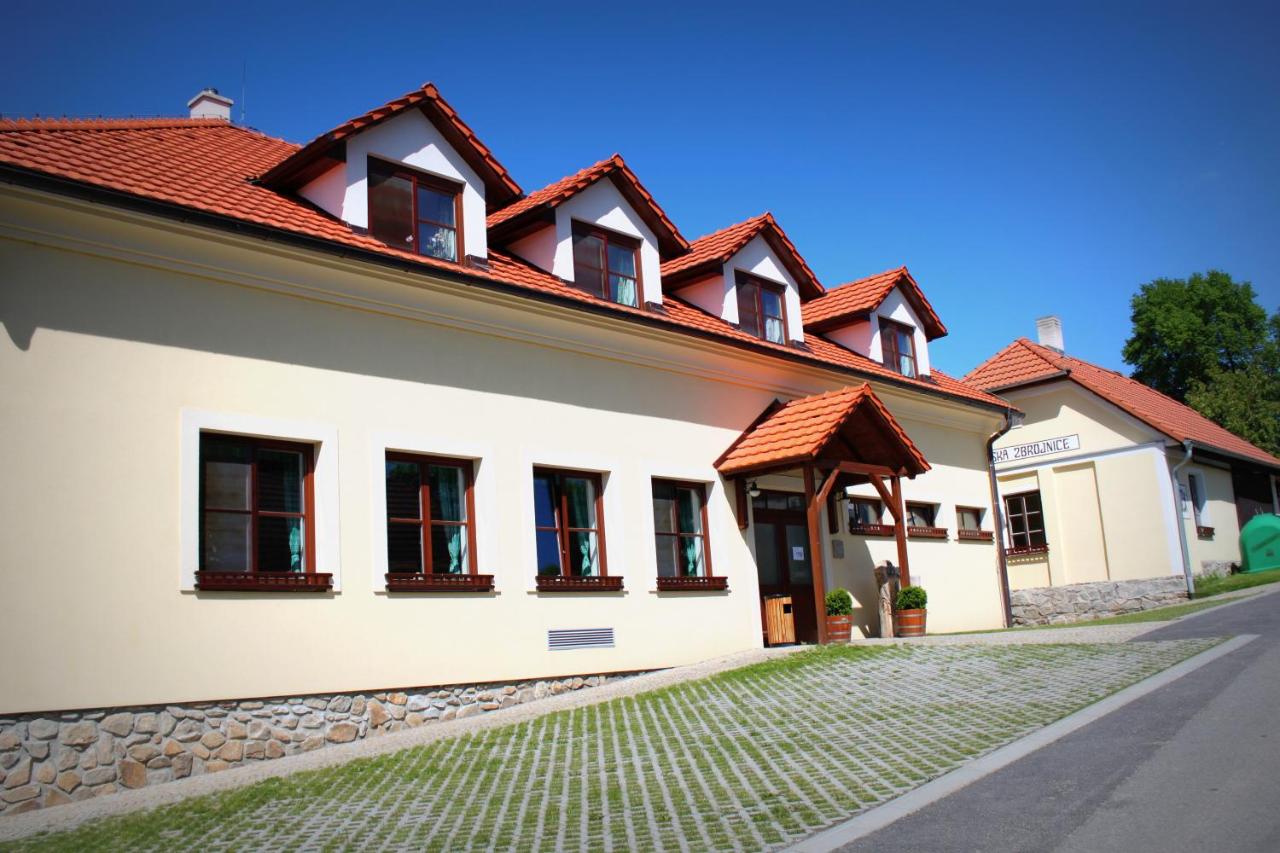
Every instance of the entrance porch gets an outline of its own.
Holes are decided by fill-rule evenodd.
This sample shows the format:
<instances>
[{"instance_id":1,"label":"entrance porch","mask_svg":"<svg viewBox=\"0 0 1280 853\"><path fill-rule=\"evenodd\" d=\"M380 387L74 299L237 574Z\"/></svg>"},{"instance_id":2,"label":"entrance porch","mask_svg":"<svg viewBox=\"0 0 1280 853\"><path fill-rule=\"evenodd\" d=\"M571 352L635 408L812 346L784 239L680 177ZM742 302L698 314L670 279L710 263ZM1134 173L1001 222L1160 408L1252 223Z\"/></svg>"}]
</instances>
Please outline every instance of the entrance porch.
<instances>
[{"instance_id":1,"label":"entrance porch","mask_svg":"<svg viewBox=\"0 0 1280 853\"><path fill-rule=\"evenodd\" d=\"M828 642L825 617L826 578L821 524L824 511L831 532L837 532L841 522L839 497L851 486L870 482L894 518L898 561L903 585L910 583L905 516L900 479L912 478L929 470L929 463L867 384L783 403L774 401L716 462L717 470L733 485L739 529L752 530L761 594L791 594L798 642ZM796 490L751 487L762 478L784 477L797 484Z\"/></svg>"}]
</instances>

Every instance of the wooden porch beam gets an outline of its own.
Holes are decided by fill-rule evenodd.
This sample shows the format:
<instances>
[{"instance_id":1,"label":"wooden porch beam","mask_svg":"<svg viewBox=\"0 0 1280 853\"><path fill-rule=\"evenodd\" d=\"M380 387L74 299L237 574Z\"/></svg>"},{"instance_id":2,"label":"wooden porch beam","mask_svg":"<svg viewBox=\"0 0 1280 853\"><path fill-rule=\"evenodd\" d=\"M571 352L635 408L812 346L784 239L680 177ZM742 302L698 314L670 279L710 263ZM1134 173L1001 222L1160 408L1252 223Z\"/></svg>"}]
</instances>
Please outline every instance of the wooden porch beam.
<instances>
[{"instance_id":1,"label":"wooden porch beam","mask_svg":"<svg viewBox=\"0 0 1280 853\"><path fill-rule=\"evenodd\" d=\"M905 587L911 584L908 562L907 543L907 534L905 520L905 510L902 500L901 482L899 476L893 476L892 481L892 501L899 521L896 527L895 535L899 562L901 585Z\"/></svg>"},{"instance_id":2,"label":"wooden porch beam","mask_svg":"<svg viewBox=\"0 0 1280 853\"><path fill-rule=\"evenodd\" d=\"M826 644L828 640L825 609L825 588L824 565L821 543L820 518L822 504L815 489L815 478L813 465L806 465L803 470L804 485L807 511L807 520L814 599L813 604L817 618L818 640L819 644Z\"/></svg>"},{"instance_id":3,"label":"wooden porch beam","mask_svg":"<svg viewBox=\"0 0 1280 853\"><path fill-rule=\"evenodd\" d=\"M891 494L884 484L882 479L878 476L872 476L868 478L872 484L880 495L882 500L890 512L896 523L901 523L901 518L898 509Z\"/></svg>"},{"instance_id":4,"label":"wooden porch beam","mask_svg":"<svg viewBox=\"0 0 1280 853\"><path fill-rule=\"evenodd\" d=\"M891 477L895 476L899 473L888 466L875 465L845 461L841 461L835 464L838 469L846 473L859 474L866 476L873 475L884 477Z\"/></svg>"},{"instance_id":5,"label":"wooden porch beam","mask_svg":"<svg viewBox=\"0 0 1280 853\"><path fill-rule=\"evenodd\" d=\"M746 530L749 526L749 508L747 490L747 486L745 477L735 477L733 479L735 496L737 521L739 530Z\"/></svg>"}]
</instances>

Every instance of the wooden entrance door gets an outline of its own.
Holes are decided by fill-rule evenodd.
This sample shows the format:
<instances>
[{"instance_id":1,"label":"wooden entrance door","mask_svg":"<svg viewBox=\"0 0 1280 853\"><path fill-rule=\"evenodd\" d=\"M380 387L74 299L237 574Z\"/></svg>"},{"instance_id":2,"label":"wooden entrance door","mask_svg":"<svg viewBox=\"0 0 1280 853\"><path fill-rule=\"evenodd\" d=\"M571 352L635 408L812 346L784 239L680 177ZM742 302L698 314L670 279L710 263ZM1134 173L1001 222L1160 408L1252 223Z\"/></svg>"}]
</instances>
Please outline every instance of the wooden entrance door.
<instances>
[{"instance_id":1,"label":"wooden entrance door","mask_svg":"<svg viewBox=\"0 0 1280 853\"><path fill-rule=\"evenodd\" d=\"M753 512L757 569L761 595L781 594L791 596L797 640L801 642L816 643L818 639L817 617L814 602L813 578L809 539L803 494L763 492L753 500Z\"/></svg>"}]
</instances>

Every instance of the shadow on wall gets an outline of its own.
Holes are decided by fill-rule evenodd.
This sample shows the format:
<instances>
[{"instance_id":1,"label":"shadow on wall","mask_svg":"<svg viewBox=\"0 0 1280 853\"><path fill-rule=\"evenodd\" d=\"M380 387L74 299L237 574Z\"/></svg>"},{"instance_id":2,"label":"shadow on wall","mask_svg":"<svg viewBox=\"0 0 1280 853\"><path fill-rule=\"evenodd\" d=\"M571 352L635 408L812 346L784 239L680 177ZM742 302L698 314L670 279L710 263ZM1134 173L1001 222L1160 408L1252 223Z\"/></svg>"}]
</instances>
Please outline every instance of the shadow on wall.
<instances>
[{"instance_id":1,"label":"shadow on wall","mask_svg":"<svg viewBox=\"0 0 1280 853\"><path fill-rule=\"evenodd\" d=\"M874 573L875 561L871 554L867 538L843 535L845 557L841 559L831 559L832 575L835 586L844 587L852 593L855 602L852 614L855 627L869 637L879 636L878 587Z\"/></svg>"},{"instance_id":2,"label":"shadow on wall","mask_svg":"<svg viewBox=\"0 0 1280 853\"><path fill-rule=\"evenodd\" d=\"M327 370L549 401L584 407L737 429L755 417L771 397L705 394L706 381L496 337L478 341L477 334L144 268L28 246L7 245L3 260L5 283L0 292L0 321L13 344L24 352L39 344L38 329L48 329ZM579 322L593 323L591 315L576 315ZM474 355L482 349L486 358L479 363Z\"/></svg>"}]
</instances>

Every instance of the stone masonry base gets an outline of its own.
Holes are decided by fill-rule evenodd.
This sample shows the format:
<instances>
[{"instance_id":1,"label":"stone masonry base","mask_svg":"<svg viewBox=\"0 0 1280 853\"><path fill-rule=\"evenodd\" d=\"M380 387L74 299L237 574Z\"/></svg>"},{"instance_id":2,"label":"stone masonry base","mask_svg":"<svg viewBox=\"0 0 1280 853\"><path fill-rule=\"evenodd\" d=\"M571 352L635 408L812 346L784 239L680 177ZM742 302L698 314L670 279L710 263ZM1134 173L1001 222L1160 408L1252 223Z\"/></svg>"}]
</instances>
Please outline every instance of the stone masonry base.
<instances>
[{"instance_id":1,"label":"stone masonry base","mask_svg":"<svg viewBox=\"0 0 1280 853\"><path fill-rule=\"evenodd\" d=\"M1136 612L1183 602L1187 599L1185 579L1180 575L1139 580L1089 583L1015 590L1010 592L1012 625L1042 625L1066 623Z\"/></svg>"},{"instance_id":2,"label":"stone masonry base","mask_svg":"<svg viewBox=\"0 0 1280 853\"><path fill-rule=\"evenodd\" d=\"M626 678L628 673L497 684L419 688L396 692L356 693L31 714L0 717L0 817L85 799L127 788L139 788L189 776L221 771L248 762L272 759L399 730L482 714L571 691L592 688Z\"/></svg>"}]
</instances>

